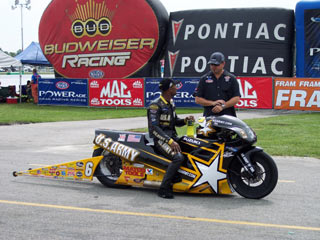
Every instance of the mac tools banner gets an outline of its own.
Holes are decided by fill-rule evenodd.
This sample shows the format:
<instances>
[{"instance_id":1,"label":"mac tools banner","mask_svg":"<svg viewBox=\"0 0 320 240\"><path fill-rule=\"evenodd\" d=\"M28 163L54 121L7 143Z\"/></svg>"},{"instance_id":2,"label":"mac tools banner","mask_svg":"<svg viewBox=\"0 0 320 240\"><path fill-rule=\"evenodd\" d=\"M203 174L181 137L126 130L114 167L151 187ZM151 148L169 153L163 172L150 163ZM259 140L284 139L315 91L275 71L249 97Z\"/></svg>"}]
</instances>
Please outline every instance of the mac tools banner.
<instances>
[{"instance_id":1,"label":"mac tools banner","mask_svg":"<svg viewBox=\"0 0 320 240\"><path fill-rule=\"evenodd\" d=\"M241 9L226 9L194 10L174 12L170 14L168 45L165 56L165 76L184 77L198 77L210 70L207 62L211 54L216 51L222 52L226 57L226 68L231 72L237 76L292 76L293 72L294 17L294 11L290 10L275 8L245 8Z\"/></svg>"},{"instance_id":2,"label":"mac tools banner","mask_svg":"<svg viewBox=\"0 0 320 240\"><path fill-rule=\"evenodd\" d=\"M168 20L168 14L166 10L159 0L67 0L52 0L46 9L42 16L39 27L39 41L44 54L53 66L57 74L67 78L115 78L138 77L153 77L157 69L160 76L160 65L159 61L163 54L163 50L166 39L166 35Z\"/></svg>"},{"instance_id":3,"label":"mac tools banner","mask_svg":"<svg viewBox=\"0 0 320 240\"><path fill-rule=\"evenodd\" d=\"M89 105L96 107L144 107L144 79L140 78L135 79L89 79Z\"/></svg>"}]
</instances>

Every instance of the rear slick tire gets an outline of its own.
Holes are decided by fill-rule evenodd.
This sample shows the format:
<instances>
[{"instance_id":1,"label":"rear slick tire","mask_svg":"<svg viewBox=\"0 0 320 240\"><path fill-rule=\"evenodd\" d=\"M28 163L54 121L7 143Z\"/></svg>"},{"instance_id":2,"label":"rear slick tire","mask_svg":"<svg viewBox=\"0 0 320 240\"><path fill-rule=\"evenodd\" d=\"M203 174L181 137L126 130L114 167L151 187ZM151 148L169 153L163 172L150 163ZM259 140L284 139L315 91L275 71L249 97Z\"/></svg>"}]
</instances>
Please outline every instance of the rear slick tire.
<instances>
[{"instance_id":1,"label":"rear slick tire","mask_svg":"<svg viewBox=\"0 0 320 240\"><path fill-rule=\"evenodd\" d=\"M255 199L260 199L266 196L271 193L274 189L277 183L278 179L278 172L277 167L273 159L267 154L262 151L253 154L250 158L252 164L256 171L255 177L250 176L248 172L247 173L239 160L235 159L232 161L228 170L228 178L230 183L235 191L240 195L246 198Z\"/></svg>"},{"instance_id":2,"label":"rear slick tire","mask_svg":"<svg viewBox=\"0 0 320 240\"><path fill-rule=\"evenodd\" d=\"M97 148L99 149L95 149L92 155L93 157L98 156L104 156L103 158L100 162L95 171L95 175L97 178L104 186L112 188L128 188L131 186L115 184L117 181L121 174L122 170L122 162L120 158L120 157L108 152L103 152L105 151L101 148Z\"/></svg>"}]
</instances>

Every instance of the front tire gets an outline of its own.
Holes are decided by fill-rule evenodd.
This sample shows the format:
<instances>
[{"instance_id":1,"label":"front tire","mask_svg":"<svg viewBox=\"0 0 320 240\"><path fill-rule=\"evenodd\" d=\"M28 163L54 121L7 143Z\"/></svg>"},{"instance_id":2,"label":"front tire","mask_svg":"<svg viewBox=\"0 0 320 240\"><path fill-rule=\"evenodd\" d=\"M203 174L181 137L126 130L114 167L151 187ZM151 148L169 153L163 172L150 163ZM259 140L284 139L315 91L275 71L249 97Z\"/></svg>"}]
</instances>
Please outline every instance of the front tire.
<instances>
[{"instance_id":1,"label":"front tire","mask_svg":"<svg viewBox=\"0 0 320 240\"><path fill-rule=\"evenodd\" d=\"M101 148L97 148L99 149L95 149L92 155L93 157L102 155L104 156L97 167L95 173L95 175L100 182L105 186L107 187L118 188L127 188L130 186L120 185L116 184L116 183L122 172L122 163L121 158L109 152L105 151Z\"/></svg>"},{"instance_id":2,"label":"front tire","mask_svg":"<svg viewBox=\"0 0 320 240\"><path fill-rule=\"evenodd\" d=\"M232 161L228 170L228 177L229 181L236 192L240 195L246 198L257 199L263 198L272 192L276 185L278 180L278 172L277 167L273 159L267 154L262 151L253 154L250 158L252 164L256 171L255 175L251 176L244 168L238 159L235 159Z\"/></svg>"}]
</instances>

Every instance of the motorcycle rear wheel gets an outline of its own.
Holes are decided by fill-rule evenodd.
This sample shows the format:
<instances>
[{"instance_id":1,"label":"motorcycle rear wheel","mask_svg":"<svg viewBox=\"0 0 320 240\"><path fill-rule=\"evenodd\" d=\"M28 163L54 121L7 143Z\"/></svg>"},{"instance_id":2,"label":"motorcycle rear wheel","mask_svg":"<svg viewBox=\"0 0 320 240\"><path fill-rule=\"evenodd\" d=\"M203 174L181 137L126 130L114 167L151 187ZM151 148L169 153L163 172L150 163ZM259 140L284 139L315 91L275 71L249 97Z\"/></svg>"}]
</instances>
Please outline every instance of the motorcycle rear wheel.
<instances>
[{"instance_id":1,"label":"motorcycle rear wheel","mask_svg":"<svg viewBox=\"0 0 320 240\"><path fill-rule=\"evenodd\" d=\"M95 171L95 175L97 178L104 186L114 188L127 188L131 186L128 186L116 184L115 184L122 172L122 163L121 158L109 152L103 152L105 151L101 148L97 148L99 149L95 149L92 155L93 157L102 155L104 156L102 160L100 162Z\"/></svg>"},{"instance_id":2,"label":"motorcycle rear wheel","mask_svg":"<svg viewBox=\"0 0 320 240\"><path fill-rule=\"evenodd\" d=\"M246 198L255 199L259 199L264 197L271 193L275 187L277 183L278 179L278 172L277 167L273 159L267 154L263 152L258 152L251 156L250 159L252 164L256 171L256 175L252 176L247 172L239 161L235 158L231 163L228 172L228 177L231 184L235 191L240 195Z\"/></svg>"}]
</instances>

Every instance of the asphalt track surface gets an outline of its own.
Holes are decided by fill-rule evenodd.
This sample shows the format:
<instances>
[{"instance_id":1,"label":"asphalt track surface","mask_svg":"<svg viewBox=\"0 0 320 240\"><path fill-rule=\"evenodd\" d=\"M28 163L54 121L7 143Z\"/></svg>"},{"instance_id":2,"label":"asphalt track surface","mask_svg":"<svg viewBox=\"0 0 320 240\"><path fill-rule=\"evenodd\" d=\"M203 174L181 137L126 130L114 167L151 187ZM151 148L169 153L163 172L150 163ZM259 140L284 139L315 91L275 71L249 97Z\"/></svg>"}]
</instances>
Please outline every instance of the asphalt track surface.
<instances>
[{"instance_id":1,"label":"asphalt track surface","mask_svg":"<svg viewBox=\"0 0 320 240\"><path fill-rule=\"evenodd\" d=\"M297 239L320 240L320 186L320 159L291 157L281 157L273 156L278 166L279 174L279 181L274 191L264 199L258 200L245 199L235 193L227 196L176 194L174 201L157 197L155 189L117 189L105 188L96 180L89 182L62 181L30 177L12 177L12 171L22 170L91 157L94 132L95 128L126 129L146 127L145 118L127 119L48 123L4 126L0 126L0 239L163 239ZM239 118L269 117L279 113L262 111L238 113Z\"/></svg>"}]
</instances>

